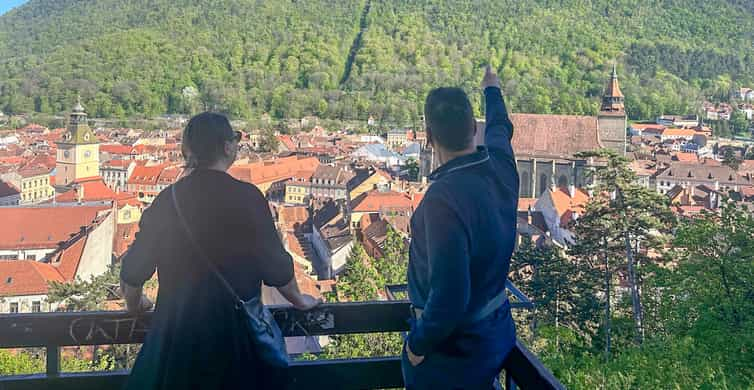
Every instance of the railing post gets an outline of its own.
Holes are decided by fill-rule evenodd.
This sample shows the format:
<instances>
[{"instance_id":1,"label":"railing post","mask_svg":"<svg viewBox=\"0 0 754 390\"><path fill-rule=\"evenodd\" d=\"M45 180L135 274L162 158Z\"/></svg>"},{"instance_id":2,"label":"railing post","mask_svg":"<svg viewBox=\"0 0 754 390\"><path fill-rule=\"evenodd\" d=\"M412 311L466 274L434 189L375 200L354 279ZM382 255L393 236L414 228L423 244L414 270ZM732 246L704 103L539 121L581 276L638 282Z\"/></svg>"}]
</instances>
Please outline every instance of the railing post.
<instances>
[{"instance_id":1,"label":"railing post","mask_svg":"<svg viewBox=\"0 0 754 390\"><path fill-rule=\"evenodd\" d=\"M61 351L59 345L46 345L46 375L49 377L56 377L60 376L61 367L60 362Z\"/></svg>"}]
</instances>

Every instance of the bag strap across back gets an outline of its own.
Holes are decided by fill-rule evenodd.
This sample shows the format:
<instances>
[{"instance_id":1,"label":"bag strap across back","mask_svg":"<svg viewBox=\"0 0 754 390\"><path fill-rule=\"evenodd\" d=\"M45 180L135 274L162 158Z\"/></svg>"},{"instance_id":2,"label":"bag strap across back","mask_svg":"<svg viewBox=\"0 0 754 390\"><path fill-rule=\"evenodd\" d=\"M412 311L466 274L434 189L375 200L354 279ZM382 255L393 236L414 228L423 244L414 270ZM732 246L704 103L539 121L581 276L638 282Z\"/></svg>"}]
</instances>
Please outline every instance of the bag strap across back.
<instances>
[{"instance_id":1,"label":"bag strap across back","mask_svg":"<svg viewBox=\"0 0 754 390\"><path fill-rule=\"evenodd\" d=\"M214 275L220 280L224 287L232 296L237 303L243 304L244 302L236 292L227 280L220 272L219 270L206 253L199 245L191 231L179 205L176 193L175 185L171 185L171 192L174 208L178 217L181 227L194 249L208 266Z\"/></svg>"}]
</instances>

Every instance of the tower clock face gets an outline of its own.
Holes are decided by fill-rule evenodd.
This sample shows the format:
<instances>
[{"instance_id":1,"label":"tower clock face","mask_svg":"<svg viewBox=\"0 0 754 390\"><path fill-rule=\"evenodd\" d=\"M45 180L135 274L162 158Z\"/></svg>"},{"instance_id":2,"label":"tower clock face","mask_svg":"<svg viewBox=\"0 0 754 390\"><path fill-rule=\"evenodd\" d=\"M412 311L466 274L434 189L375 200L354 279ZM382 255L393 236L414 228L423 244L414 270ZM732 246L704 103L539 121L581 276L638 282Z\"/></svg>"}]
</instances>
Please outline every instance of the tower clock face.
<instances>
[{"instance_id":1,"label":"tower clock face","mask_svg":"<svg viewBox=\"0 0 754 390\"><path fill-rule=\"evenodd\" d=\"M69 158L70 157L70 153L67 149L63 154L65 158Z\"/></svg>"},{"instance_id":2,"label":"tower clock face","mask_svg":"<svg viewBox=\"0 0 754 390\"><path fill-rule=\"evenodd\" d=\"M88 151L88 150L84 152L84 157L87 158L91 157L91 151Z\"/></svg>"}]
</instances>

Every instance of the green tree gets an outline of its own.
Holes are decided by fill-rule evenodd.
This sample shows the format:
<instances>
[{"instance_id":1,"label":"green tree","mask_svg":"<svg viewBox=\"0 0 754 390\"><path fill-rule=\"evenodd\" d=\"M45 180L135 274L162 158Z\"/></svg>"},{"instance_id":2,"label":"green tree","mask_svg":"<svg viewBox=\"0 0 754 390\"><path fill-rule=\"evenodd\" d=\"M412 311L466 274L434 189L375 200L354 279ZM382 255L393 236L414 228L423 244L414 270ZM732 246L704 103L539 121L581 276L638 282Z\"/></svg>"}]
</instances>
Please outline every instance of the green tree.
<instances>
[{"instance_id":1,"label":"green tree","mask_svg":"<svg viewBox=\"0 0 754 390\"><path fill-rule=\"evenodd\" d=\"M754 239L754 217L747 209L729 201L723 203L719 213L705 213L698 218L686 221L679 226L674 245L674 249L666 264L673 272L665 272L664 284L667 288L660 303L673 321L667 325L672 332L687 332L698 323L742 331L754 331Z\"/></svg>"},{"instance_id":2,"label":"green tree","mask_svg":"<svg viewBox=\"0 0 754 390\"><path fill-rule=\"evenodd\" d=\"M379 299L380 293L385 285L384 278L372 264L374 260L369 257L360 243L356 243L347 261L345 270L338 278L337 287L339 299L347 301L366 301ZM396 333L369 333L371 334L341 335L331 337L331 343L325 347L323 353L320 357L329 359L338 358L392 356L399 354L401 350L402 342L400 335Z\"/></svg>"},{"instance_id":3,"label":"green tree","mask_svg":"<svg viewBox=\"0 0 754 390\"><path fill-rule=\"evenodd\" d=\"M527 237L521 243L514 254L511 263L510 279L535 303L532 322L535 338L540 328L553 327L556 346L560 345L561 327L568 328L568 333L577 334L583 339L590 339L596 327L594 319L600 306L596 304L595 294L599 289L599 277L588 264L578 258L567 257L563 249L553 246L538 247Z\"/></svg>"},{"instance_id":4,"label":"green tree","mask_svg":"<svg viewBox=\"0 0 754 390\"><path fill-rule=\"evenodd\" d=\"M419 180L419 176L420 168L418 162L414 159L412 158L407 161L405 169L408 171L408 175L407 179L410 181L417 181Z\"/></svg>"},{"instance_id":5,"label":"green tree","mask_svg":"<svg viewBox=\"0 0 754 390\"><path fill-rule=\"evenodd\" d=\"M641 286L643 277L641 269L645 259L640 252L649 250L662 251L675 222L667 197L639 185L636 175L628 166L627 159L608 150L580 154L585 158L591 157L603 159L607 164L592 173L594 195L587 204L584 214L576 220L573 227L576 243L571 248L571 254L586 261L591 261L597 271L604 274L604 294L605 320L604 324L606 357L610 355L613 308L614 304L611 300L614 290L612 283L616 271L625 271L631 295L631 311L633 318L635 342L640 345L644 337L643 309L641 302Z\"/></svg>"},{"instance_id":6,"label":"green tree","mask_svg":"<svg viewBox=\"0 0 754 390\"><path fill-rule=\"evenodd\" d=\"M736 156L734 149L731 147L726 147L723 153L723 159L722 163L727 166L735 170L737 170L741 162Z\"/></svg>"},{"instance_id":7,"label":"green tree","mask_svg":"<svg viewBox=\"0 0 754 390\"><path fill-rule=\"evenodd\" d=\"M67 310L80 311L102 310L105 302L115 299L120 299L120 264L109 267L108 271L98 276L94 276L88 280L84 280L78 279L72 282L50 282L48 300L52 303L59 303L64 305Z\"/></svg>"},{"instance_id":8,"label":"green tree","mask_svg":"<svg viewBox=\"0 0 754 390\"><path fill-rule=\"evenodd\" d=\"M405 239L390 225L388 225L386 238L383 245L383 256L373 260L376 268L380 275L383 279L385 284L391 285L407 283L406 276L407 276L408 250Z\"/></svg>"},{"instance_id":9,"label":"green tree","mask_svg":"<svg viewBox=\"0 0 754 390\"><path fill-rule=\"evenodd\" d=\"M259 144L259 150L265 152L272 152L277 153L279 146L279 141L276 135L274 130L270 129L263 129L260 135Z\"/></svg>"},{"instance_id":10,"label":"green tree","mask_svg":"<svg viewBox=\"0 0 754 390\"><path fill-rule=\"evenodd\" d=\"M739 110L736 110L731 114L730 125L736 134L744 134L748 132L750 125L750 123L746 116L744 112Z\"/></svg>"},{"instance_id":11,"label":"green tree","mask_svg":"<svg viewBox=\"0 0 754 390\"><path fill-rule=\"evenodd\" d=\"M339 295L350 301L361 301L376 300L379 296L379 292L385 283L383 278L374 266L371 258L369 257L360 243L356 243L353 248L347 260L345 269L343 273L338 279L337 287Z\"/></svg>"}]
</instances>

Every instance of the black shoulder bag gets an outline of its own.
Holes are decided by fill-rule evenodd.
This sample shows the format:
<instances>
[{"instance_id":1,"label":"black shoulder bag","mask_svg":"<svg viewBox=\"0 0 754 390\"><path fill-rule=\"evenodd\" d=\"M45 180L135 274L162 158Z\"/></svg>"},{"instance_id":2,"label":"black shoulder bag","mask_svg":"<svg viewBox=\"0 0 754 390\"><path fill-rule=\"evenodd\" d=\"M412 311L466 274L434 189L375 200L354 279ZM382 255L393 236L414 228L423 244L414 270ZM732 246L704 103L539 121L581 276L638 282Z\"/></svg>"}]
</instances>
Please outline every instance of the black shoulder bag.
<instances>
[{"instance_id":1,"label":"black shoulder bag","mask_svg":"<svg viewBox=\"0 0 754 390\"><path fill-rule=\"evenodd\" d=\"M175 184L171 188L174 207L181 225L187 237L198 254L206 263L232 297L234 302L234 309L238 314L239 320L243 322L242 329L247 329L258 354L263 362L275 368L287 368L289 364L289 358L282 333L269 309L262 304L260 295L244 302L219 271L215 265L198 244L193 235L179 206L176 194Z\"/></svg>"}]
</instances>

